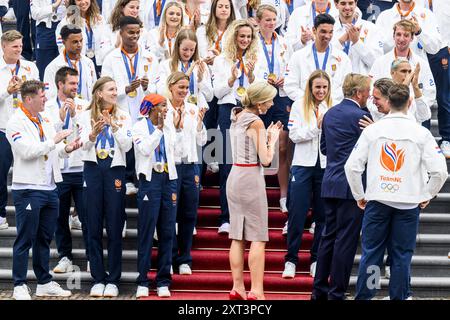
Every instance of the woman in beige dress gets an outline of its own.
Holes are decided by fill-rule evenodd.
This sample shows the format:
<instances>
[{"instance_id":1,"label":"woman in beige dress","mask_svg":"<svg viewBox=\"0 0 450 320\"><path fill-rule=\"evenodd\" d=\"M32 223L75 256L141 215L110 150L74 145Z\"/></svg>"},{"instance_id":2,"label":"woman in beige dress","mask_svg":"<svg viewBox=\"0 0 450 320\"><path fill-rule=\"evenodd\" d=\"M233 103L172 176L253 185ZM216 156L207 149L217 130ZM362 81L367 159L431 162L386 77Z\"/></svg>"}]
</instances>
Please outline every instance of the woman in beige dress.
<instances>
[{"instance_id":1,"label":"woman in beige dress","mask_svg":"<svg viewBox=\"0 0 450 320\"><path fill-rule=\"evenodd\" d=\"M249 86L242 98L242 104L243 108L237 107L232 110L230 132L233 160L233 165L227 181L226 189L230 215L230 228L229 237L232 241L229 255L233 281L233 288L229 295L231 300L242 300L246 298L249 300L264 299L263 282L265 258L265 245L268 240L268 207L262 166L269 166L274 156L275 148L282 126L280 122L270 125L266 130L262 121L259 116L266 113L273 104L273 99L277 92L274 87L265 82L255 82ZM245 290L243 270L244 264L245 241L251 241L250 251L248 260L251 278L251 289L247 297Z\"/></svg>"}]
</instances>

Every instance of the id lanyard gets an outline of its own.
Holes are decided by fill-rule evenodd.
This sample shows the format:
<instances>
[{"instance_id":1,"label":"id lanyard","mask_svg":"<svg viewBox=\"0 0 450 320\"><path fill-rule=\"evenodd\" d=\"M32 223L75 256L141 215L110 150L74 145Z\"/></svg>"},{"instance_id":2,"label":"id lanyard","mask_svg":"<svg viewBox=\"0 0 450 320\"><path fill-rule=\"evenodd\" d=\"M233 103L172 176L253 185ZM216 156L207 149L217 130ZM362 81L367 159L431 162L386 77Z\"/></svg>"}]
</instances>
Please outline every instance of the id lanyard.
<instances>
[{"instance_id":1,"label":"id lanyard","mask_svg":"<svg viewBox=\"0 0 450 320\"><path fill-rule=\"evenodd\" d=\"M66 112L66 114L65 121L63 127L63 129L68 129L70 120L70 113L68 109ZM61 108L61 103L58 97L56 99L59 109Z\"/></svg>"},{"instance_id":2,"label":"id lanyard","mask_svg":"<svg viewBox=\"0 0 450 320\"><path fill-rule=\"evenodd\" d=\"M79 81L77 90L77 94L81 96L83 79L82 72L82 64L81 59L80 57L79 64ZM66 60L68 64L69 67L74 69L78 71L78 69L75 62L75 65L73 65L67 53L66 54Z\"/></svg>"},{"instance_id":3,"label":"id lanyard","mask_svg":"<svg viewBox=\"0 0 450 320\"><path fill-rule=\"evenodd\" d=\"M156 162L162 162L161 160L161 158L165 164L167 161L165 149L165 144L164 135L163 135L158 146L155 150L155 156ZM148 128L150 135L155 131L154 125L148 117L147 119Z\"/></svg>"},{"instance_id":4,"label":"id lanyard","mask_svg":"<svg viewBox=\"0 0 450 320\"><path fill-rule=\"evenodd\" d=\"M122 49L121 52L126 69L128 77L129 83L130 83L136 79L137 73L136 71L137 69L139 57L139 51L135 54L134 59L134 66L132 62L132 57L130 58L127 54L126 55ZM130 70L130 66L131 66L132 70ZM128 62L129 60L129 64Z\"/></svg>"},{"instance_id":5,"label":"id lanyard","mask_svg":"<svg viewBox=\"0 0 450 320\"><path fill-rule=\"evenodd\" d=\"M324 59L322 65L322 67L320 67L318 59L317 49L314 43L312 46L312 49L314 57L316 69L320 69L324 71L326 70L327 62L329 54L330 49L329 45L327 48Z\"/></svg>"},{"instance_id":6,"label":"id lanyard","mask_svg":"<svg viewBox=\"0 0 450 320\"><path fill-rule=\"evenodd\" d=\"M101 149L105 149L106 145L106 144L107 139L110 147L110 149L114 148L114 139L112 135L110 134L109 129L110 125L106 125L103 129L101 133L97 136L96 147L96 149L99 143L101 144Z\"/></svg>"},{"instance_id":7,"label":"id lanyard","mask_svg":"<svg viewBox=\"0 0 450 320\"><path fill-rule=\"evenodd\" d=\"M272 38L272 48L271 57L270 59L269 54L266 46L265 41L261 34L260 33L260 37L262 45L267 62L269 70L269 73L272 74L274 73L274 68L275 58L274 60L275 44L276 39L273 35Z\"/></svg>"},{"instance_id":8,"label":"id lanyard","mask_svg":"<svg viewBox=\"0 0 450 320\"><path fill-rule=\"evenodd\" d=\"M191 95L195 94L194 93L194 84L195 78L193 70L190 76L189 85L189 90ZM191 65L191 61L188 62L188 66L186 69L183 62L181 61L180 60L181 68L183 73L187 74L188 71Z\"/></svg>"},{"instance_id":9,"label":"id lanyard","mask_svg":"<svg viewBox=\"0 0 450 320\"><path fill-rule=\"evenodd\" d=\"M161 14L163 8L164 8L166 0L162 0L160 8L157 8L157 2L161 1L161 0L155 0L153 4L154 19L155 25L155 26L159 26L160 22Z\"/></svg>"}]
</instances>

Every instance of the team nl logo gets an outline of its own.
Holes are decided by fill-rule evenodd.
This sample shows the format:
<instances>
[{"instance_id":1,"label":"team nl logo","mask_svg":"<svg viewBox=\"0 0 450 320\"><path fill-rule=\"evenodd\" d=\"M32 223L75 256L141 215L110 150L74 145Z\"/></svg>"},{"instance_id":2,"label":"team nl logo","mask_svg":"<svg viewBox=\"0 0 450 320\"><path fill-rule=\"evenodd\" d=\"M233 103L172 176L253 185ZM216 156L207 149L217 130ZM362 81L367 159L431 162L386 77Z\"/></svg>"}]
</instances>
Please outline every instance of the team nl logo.
<instances>
[{"instance_id":1,"label":"team nl logo","mask_svg":"<svg viewBox=\"0 0 450 320\"><path fill-rule=\"evenodd\" d=\"M405 153L404 149L397 149L396 143L387 144L389 143L385 143L381 148L380 162L383 168L388 171L395 173L399 171L402 167L404 163Z\"/></svg>"}]
</instances>

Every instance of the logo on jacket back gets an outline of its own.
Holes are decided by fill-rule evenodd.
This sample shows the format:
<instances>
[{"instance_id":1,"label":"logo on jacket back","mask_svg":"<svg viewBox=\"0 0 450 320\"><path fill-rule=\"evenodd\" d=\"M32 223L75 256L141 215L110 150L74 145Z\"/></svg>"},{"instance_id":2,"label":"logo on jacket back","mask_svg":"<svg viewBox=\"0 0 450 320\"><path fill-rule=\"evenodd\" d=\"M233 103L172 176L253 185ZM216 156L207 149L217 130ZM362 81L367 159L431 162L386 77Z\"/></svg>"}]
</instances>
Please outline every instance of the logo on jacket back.
<instances>
[{"instance_id":1,"label":"logo on jacket back","mask_svg":"<svg viewBox=\"0 0 450 320\"><path fill-rule=\"evenodd\" d=\"M380 163L384 169L393 173L398 172L402 167L404 163L405 153L404 149L397 149L397 145L394 143L389 144L385 142L381 148Z\"/></svg>"}]
</instances>

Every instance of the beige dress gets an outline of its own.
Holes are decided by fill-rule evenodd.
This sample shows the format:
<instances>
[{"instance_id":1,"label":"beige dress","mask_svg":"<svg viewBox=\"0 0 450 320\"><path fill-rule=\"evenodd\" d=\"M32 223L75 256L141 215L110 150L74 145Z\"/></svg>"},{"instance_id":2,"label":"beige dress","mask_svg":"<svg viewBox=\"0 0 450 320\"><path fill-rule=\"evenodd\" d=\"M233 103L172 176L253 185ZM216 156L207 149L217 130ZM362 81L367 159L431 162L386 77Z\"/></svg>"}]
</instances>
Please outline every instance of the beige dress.
<instances>
[{"instance_id":1,"label":"beige dress","mask_svg":"<svg viewBox=\"0 0 450 320\"><path fill-rule=\"evenodd\" d=\"M230 217L230 227L229 238L237 240L258 241L268 241L268 207L263 170L261 166L244 167L233 165L227 180L226 188ZM259 162L256 147L252 139L246 135L246 131L253 121L261 119L256 115L242 111L242 108L234 108L231 113L231 122L230 133L233 163L236 164L254 164Z\"/></svg>"}]
</instances>

